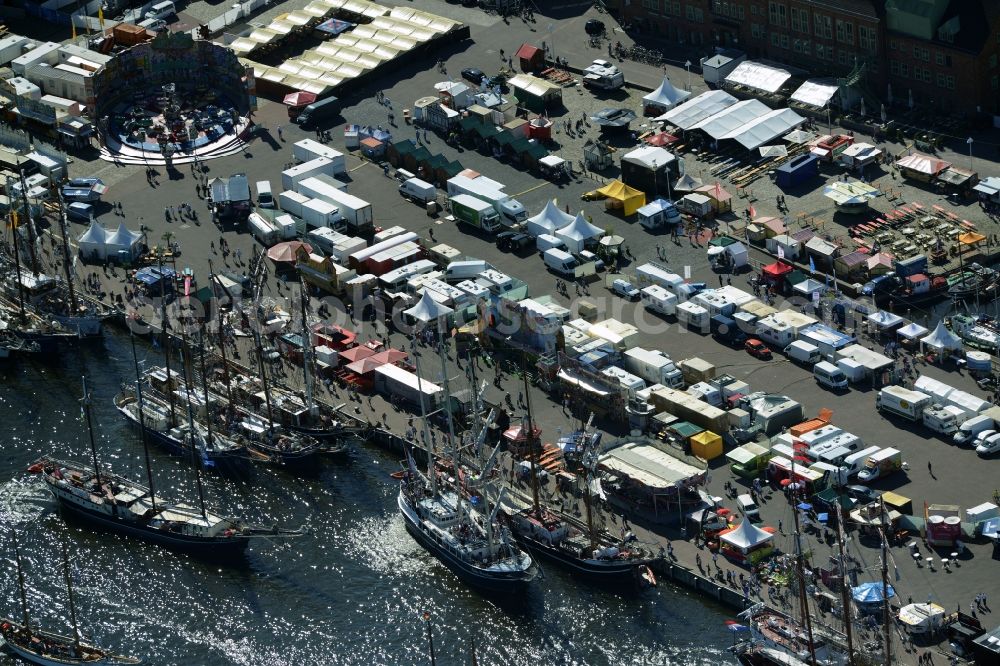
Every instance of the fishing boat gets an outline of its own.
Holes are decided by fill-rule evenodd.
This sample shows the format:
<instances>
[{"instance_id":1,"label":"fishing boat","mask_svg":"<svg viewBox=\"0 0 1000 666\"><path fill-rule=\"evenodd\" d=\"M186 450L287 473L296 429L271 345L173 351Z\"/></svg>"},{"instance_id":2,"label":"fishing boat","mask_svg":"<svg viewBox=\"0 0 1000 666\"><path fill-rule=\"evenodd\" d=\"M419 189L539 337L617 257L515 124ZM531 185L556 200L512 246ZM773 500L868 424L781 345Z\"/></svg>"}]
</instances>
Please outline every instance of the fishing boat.
<instances>
[{"instance_id":1,"label":"fishing boat","mask_svg":"<svg viewBox=\"0 0 1000 666\"><path fill-rule=\"evenodd\" d=\"M102 323L115 314L113 310L97 301L78 295L61 279L41 273L34 273L22 267L20 271L20 287L30 307L42 318L56 322L79 337L94 337L102 335ZM13 266L8 266L10 278L4 282L6 294L13 297L18 290L17 272Z\"/></svg>"},{"instance_id":2,"label":"fishing boat","mask_svg":"<svg viewBox=\"0 0 1000 666\"><path fill-rule=\"evenodd\" d=\"M397 503L407 529L417 541L465 582L483 591L496 594L515 594L522 591L538 574L539 569L529 554L519 549L507 530L495 522L503 493L490 512L488 502L483 512L476 511L460 489L452 490L441 487L435 453L428 450L428 471L426 476L420 473L407 452L408 469L401 482ZM446 410L452 459L455 466L456 483L462 483L450 410ZM425 441L430 442L426 408L421 390L421 417ZM416 353L418 385L420 380L419 357ZM441 345L442 367L445 367L443 344ZM445 372L445 394L450 395Z\"/></svg>"},{"instance_id":3,"label":"fishing boat","mask_svg":"<svg viewBox=\"0 0 1000 666\"><path fill-rule=\"evenodd\" d=\"M963 300L979 298L989 299L995 296L1000 286L1000 275L994 269L982 266L976 263L969 263L956 273L948 276L948 295L955 300Z\"/></svg>"},{"instance_id":4,"label":"fishing boat","mask_svg":"<svg viewBox=\"0 0 1000 666\"><path fill-rule=\"evenodd\" d=\"M782 654L801 662L810 663L810 646L814 652L816 663L823 664L841 663L838 653L816 635L811 633L796 620L774 609L769 608L762 604L755 604L739 615L746 621L750 631L750 640L745 645L747 660L740 659L740 663L750 666L763 666L769 664L792 664L796 662L774 661L765 661L769 658L782 659L777 655Z\"/></svg>"},{"instance_id":5,"label":"fishing boat","mask_svg":"<svg viewBox=\"0 0 1000 666\"><path fill-rule=\"evenodd\" d=\"M993 318L985 316L974 317L967 315L958 314L946 319L944 325L971 347L993 353L1000 347L1000 326Z\"/></svg>"},{"instance_id":6,"label":"fishing boat","mask_svg":"<svg viewBox=\"0 0 1000 666\"><path fill-rule=\"evenodd\" d=\"M888 300L897 305L908 307L918 307L939 301L949 296L949 285L947 279L942 276L935 276L931 277L924 274L918 274L900 278L895 277L893 287L888 290Z\"/></svg>"},{"instance_id":7,"label":"fishing boat","mask_svg":"<svg viewBox=\"0 0 1000 666\"><path fill-rule=\"evenodd\" d=\"M123 666L143 663L140 659L114 654L103 648L82 639L78 625L68 555L65 545L63 549L64 572L69 600L70 615L73 631L72 638L32 626L28 608L23 569L20 552L15 538L14 546L18 585L22 609L22 622L7 617L0 619L0 634L9 650L25 661L42 666L71 666L75 664L85 664L95 666Z\"/></svg>"},{"instance_id":8,"label":"fishing boat","mask_svg":"<svg viewBox=\"0 0 1000 666\"><path fill-rule=\"evenodd\" d=\"M808 662L800 659L781 650L751 641L739 643L731 648L739 665L744 666L809 666Z\"/></svg>"},{"instance_id":9,"label":"fishing boat","mask_svg":"<svg viewBox=\"0 0 1000 666\"><path fill-rule=\"evenodd\" d=\"M22 338L10 331L6 330L0 329L0 359L8 358L14 354L21 354L36 353L40 351L40 345L36 342Z\"/></svg>"}]
</instances>

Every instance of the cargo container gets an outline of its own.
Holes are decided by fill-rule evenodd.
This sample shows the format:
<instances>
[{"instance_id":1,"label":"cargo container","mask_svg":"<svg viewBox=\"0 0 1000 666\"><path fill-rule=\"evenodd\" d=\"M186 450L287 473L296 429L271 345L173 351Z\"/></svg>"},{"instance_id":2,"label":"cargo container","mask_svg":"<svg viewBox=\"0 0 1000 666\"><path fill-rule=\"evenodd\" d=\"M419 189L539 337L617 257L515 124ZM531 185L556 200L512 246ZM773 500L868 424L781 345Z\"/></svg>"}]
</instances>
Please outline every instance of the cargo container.
<instances>
[{"instance_id":1,"label":"cargo container","mask_svg":"<svg viewBox=\"0 0 1000 666\"><path fill-rule=\"evenodd\" d=\"M623 355L623 362L625 369L651 384L661 384L668 387L681 388L684 384L683 375L670 358L659 351L636 347L625 351Z\"/></svg>"},{"instance_id":2,"label":"cargo container","mask_svg":"<svg viewBox=\"0 0 1000 666\"><path fill-rule=\"evenodd\" d=\"M344 220L338 208L333 204L323 199L315 198L309 200L302 205L302 217L306 224L307 228L326 228L336 229L344 227Z\"/></svg>"},{"instance_id":3,"label":"cargo container","mask_svg":"<svg viewBox=\"0 0 1000 666\"><path fill-rule=\"evenodd\" d=\"M281 209L297 217L302 218L302 205L311 198L292 190L285 190L278 195L278 202Z\"/></svg>"},{"instance_id":4,"label":"cargo container","mask_svg":"<svg viewBox=\"0 0 1000 666\"><path fill-rule=\"evenodd\" d=\"M310 176L299 181L295 186L296 191L311 198L317 198L326 200L333 204L330 193L332 191L342 191L346 188L346 184L330 176L321 174L317 176Z\"/></svg>"},{"instance_id":5,"label":"cargo container","mask_svg":"<svg viewBox=\"0 0 1000 666\"><path fill-rule=\"evenodd\" d=\"M338 175L346 172L346 163L344 154L337 150L312 139L307 138L293 144L293 157L300 162L308 162L316 158L321 157L328 159L333 163L333 173L330 175Z\"/></svg>"}]
</instances>

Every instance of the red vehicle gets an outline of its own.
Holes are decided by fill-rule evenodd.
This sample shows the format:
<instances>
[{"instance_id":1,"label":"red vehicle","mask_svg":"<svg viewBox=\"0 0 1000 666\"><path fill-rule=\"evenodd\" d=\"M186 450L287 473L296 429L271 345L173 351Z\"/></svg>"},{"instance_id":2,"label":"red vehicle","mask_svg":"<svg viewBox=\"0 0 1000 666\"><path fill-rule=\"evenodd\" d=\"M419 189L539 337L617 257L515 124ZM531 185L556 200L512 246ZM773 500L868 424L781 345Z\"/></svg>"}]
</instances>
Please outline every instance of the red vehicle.
<instances>
[{"instance_id":1,"label":"red vehicle","mask_svg":"<svg viewBox=\"0 0 1000 666\"><path fill-rule=\"evenodd\" d=\"M772 357L772 352L763 342L755 338L751 338L745 342L744 348L748 353L756 358L763 360L770 360Z\"/></svg>"}]
</instances>

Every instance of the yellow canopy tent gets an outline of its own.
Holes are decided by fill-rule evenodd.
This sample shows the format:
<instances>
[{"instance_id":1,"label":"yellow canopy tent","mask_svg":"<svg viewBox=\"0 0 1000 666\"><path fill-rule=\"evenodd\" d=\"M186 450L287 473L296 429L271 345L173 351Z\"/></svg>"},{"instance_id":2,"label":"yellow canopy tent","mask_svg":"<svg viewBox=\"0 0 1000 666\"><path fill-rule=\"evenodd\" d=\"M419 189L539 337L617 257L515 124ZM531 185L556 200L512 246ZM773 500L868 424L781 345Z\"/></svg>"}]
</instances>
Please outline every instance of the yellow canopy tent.
<instances>
[{"instance_id":1,"label":"yellow canopy tent","mask_svg":"<svg viewBox=\"0 0 1000 666\"><path fill-rule=\"evenodd\" d=\"M986 236L976 232L972 231L963 234L958 237L959 242L966 245L973 245L986 239Z\"/></svg>"},{"instance_id":2,"label":"yellow canopy tent","mask_svg":"<svg viewBox=\"0 0 1000 666\"><path fill-rule=\"evenodd\" d=\"M614 180L605 186L595 191L611 201L614 208L620 205L623 209L624 215L629 216L635 214L638 209L645 205L646 201L644 192L631 187L618 180ZM613 202L619 202L616 206Z\"/></svg>"}]
</instances>

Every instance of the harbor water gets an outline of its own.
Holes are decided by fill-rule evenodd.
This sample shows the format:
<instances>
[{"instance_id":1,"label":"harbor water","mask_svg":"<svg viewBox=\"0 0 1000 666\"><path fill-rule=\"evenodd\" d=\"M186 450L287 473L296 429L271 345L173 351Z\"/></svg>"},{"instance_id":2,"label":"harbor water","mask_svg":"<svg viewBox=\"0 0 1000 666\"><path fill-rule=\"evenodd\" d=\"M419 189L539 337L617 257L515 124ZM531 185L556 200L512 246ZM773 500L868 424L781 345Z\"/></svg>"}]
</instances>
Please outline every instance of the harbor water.
<instances>
[{"instance_id":1,"label":"harbor water","mask_svg":"<svg viewBox=\"0 0 1000 666\"><path fill-rule=\"evenodd\" d=\"M112 397L134 374L129 338L113 330L102 340L39 362L14 358L1 368L0 419L5 430L0 495L4 527L0 532L0 552L9 572L1 577L3 616L20 618L10 527L16 529L24 556L31 620L59 633L70 633L69 614L61 567L61 542L68 542L74 573L77 607L84 633L115 652L141 657L150 665L428 665L424 612L430 613L438 665L464 664L473 641L481 665L729 664L725 647L731 639L723 623L732 612L666 582L650 591L598 588L575 579L549 563L525 599L500 603L469 590L410 537L396 508L397 484L388 475L400 465L395 455L362 445L346 463L327 462L315 477L302 479L266 469L252 469L243 480L205 478L208 503L253 522L307 528L309 534L293 541L254 542L240 567L213 564L63 520L42 481L25 470L41 454L89 462L89 443L80 405L82 375L89 377L99 458L118 472L144 482L141 441L114 409ZM190 465L152 449L158 495L198 502ZM151 365L163 362L158 350L140 341L140 357ZM0 664L16 663L11 656L2 656Z\"/></svg>"}]
</instances>

